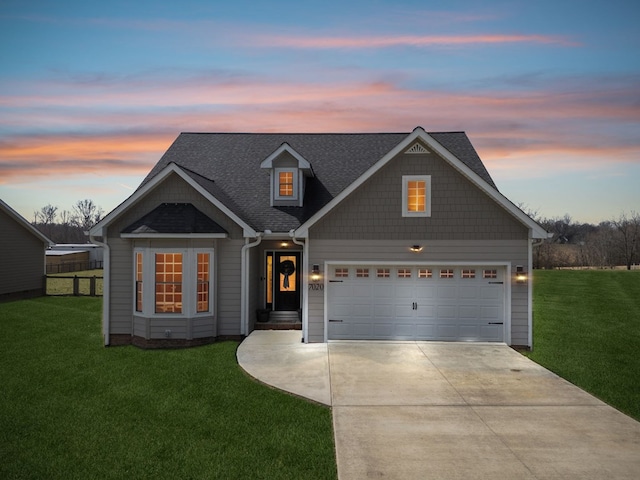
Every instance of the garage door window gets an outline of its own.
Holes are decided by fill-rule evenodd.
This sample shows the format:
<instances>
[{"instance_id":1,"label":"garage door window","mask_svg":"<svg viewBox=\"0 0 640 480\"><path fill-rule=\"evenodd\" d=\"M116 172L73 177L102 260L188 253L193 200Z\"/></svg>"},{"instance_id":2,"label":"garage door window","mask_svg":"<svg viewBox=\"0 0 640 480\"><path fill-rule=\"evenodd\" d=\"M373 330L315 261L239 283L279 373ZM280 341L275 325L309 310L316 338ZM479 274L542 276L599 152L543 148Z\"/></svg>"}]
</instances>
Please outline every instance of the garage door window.
<instances>
[{"instance_id":1,"label":"garage door window","mask_svg":"<svg viewBox=\"0 0 640 480\"><path fill-rule=\"evenodd\" d=\"M389 278L390 276L390 269L386 268L378 268L376 274L377 278Z\"/></svg>"},{"instance_id":2,"label":"garage door window","mask_svg":"<svg viewBox=\"0 0 640 480\"><path fill-rule=\"evenodd\" d=\"M454 278L454 273L453 269L444 269L440 270L440 278Z\"/></svg>"},{"instance_id":3,"label":"garage door window","mask_svg":"<svg viewBox=\"0 0 640 480\"><path fill-rule=\"evenodd\" d=\"M349 276L349 269L347 268L336 268L335 271L335 277L340 278L345 278Z\"/></svg>"},{"instance_id":4,"label":"garage door window","mask_svg":"<svg viewBox=\"0 0 640 480\"><path fill-rule=\"evenodd\" d=\"M461 277L464 279L471 279L475 278L476 274L474 269L463 269L462 272Z\"/></svg>"},{"instance_id":5,"label":"garage door window","mask_svg":"<svg viewBox=\"0 0 640 480\"><path fill-rule=\"evenodd\" d=\"M397 274L398 278L411 278L412 274L412 270L407 268L406 269L402 268L397 270Z\"/></svg>"},{"instance_id":6,"label":"garage door window","mask_svg":"<svg viewBox=\"0 0 640 480\"><path fill-rule=\"evenodd\" d=\"M356 271L356 277L361 278L368 278L369 276L369 269L367 268L358 268Z\"/></svg>"},{"instance_id":7,"label":"garage door window","mask_svg":"<svg viewBox=\"0 0 640 480\"><path fill-rule=\"evenodd\" d=\"M486 269L484 270L483 271L483 279L492 279L497 278L497 270L493 269Z\"/></svg>"},{"instance_id":8,"label":"garage door window","mask_svg":"<svg viewBox=\"0 0 640 480\"><path fill-rule=\"evenodd\" d=\"M432 278L432 270L430 269L424 269L420 268L418 272L418 278Z\"/></svg>"}]
</instances>

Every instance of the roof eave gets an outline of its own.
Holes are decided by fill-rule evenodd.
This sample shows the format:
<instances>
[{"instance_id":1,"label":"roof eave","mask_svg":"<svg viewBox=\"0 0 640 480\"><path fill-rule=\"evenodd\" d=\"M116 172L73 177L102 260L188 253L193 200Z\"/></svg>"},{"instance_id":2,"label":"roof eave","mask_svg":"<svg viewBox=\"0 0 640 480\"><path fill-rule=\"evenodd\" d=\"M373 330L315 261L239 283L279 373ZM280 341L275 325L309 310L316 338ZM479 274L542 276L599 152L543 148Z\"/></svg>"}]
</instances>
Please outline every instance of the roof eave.
<instances>
[{"instance_id":1,"label":"roof eave","mask_svg":"<svg viewBox=\"0 0 640 480\"><path fill-rule=\"evenodd\" d=\"M177 174L194 189L218 208L238 225L242 228L244 237L254 238L257 234L256 230L249 225L210 193L196 182L182 169L176 163L171 163L163 169L107 215L90 230L90 235L94 237L99 237L104 236L104 229L106 228L118 218L136 202L143 198L172 173Z\"/></svg>"}]
</instances>

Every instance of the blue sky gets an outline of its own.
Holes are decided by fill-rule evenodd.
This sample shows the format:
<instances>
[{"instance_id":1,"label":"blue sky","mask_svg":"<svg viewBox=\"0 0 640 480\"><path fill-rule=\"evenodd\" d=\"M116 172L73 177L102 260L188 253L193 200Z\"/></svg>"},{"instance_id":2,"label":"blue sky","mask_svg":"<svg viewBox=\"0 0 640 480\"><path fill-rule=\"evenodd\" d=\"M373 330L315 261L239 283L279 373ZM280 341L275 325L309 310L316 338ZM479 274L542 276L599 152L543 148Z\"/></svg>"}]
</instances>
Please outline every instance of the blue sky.
<instances>
[{"instance_id":1,"label":"blue sky","mask_svg":"<svg viewBox=\"0 0 640 480\"><path fill-rule=\"evenodd\" d=\"M49 203L68 210L79 199L91 198L107 212L126 199L181 131L240 132L409 132L419 125L430 131L466 131L502 193L547 218L569 214L577 221L596 223L640 208L640 3L629 1L448 1L256 1L25 1L3 0L0 9L0 197L31 221L34 211Z\"/></svg>"}]
</instances>

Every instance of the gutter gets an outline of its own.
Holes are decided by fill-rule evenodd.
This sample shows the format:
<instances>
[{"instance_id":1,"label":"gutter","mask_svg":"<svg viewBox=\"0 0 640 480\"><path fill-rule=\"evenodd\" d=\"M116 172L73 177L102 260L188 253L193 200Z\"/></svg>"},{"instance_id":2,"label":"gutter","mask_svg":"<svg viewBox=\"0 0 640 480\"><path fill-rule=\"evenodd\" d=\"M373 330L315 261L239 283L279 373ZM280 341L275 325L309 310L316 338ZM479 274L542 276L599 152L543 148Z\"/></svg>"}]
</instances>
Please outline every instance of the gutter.
<instances>
[{"instance_id":1,"label":"gutter","mask_svg":"<svg viewBox=\"0 0 640 480\"><path fill-rule=\"evenodd\" d=\"M260 244L262 240L263 234L262 232L257 232L257 240L251 243L248 243L248 238L245 238L245 245L243 245L241 252L241 331L241 335L248 335L249 323L249 281L250 268L248 258L248 250Z\"/></svg>"},{"instance_id":2,"label":"gutter","mask_svg":"<svg viewBox=\"0 0 640 480\"><path fill-rule=\"evenodd\" d=\"M102 327L105 346L110 346L110 341L109 335L110 329L110 252L110 248L107 242L106 236L103 236L104 243L99 241L91 234L89 236L91 242L100 246L104 249L103 264L103 310Z\"/></svg>"}]
</instances>

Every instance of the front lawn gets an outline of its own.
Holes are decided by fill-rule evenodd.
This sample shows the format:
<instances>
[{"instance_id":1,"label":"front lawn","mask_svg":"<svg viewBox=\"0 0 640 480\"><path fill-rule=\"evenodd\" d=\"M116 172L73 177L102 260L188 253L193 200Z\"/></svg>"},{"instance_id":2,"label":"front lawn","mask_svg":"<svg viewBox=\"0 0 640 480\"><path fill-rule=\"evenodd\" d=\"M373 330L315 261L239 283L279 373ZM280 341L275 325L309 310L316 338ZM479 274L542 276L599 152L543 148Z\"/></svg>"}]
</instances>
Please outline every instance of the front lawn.
<instances>
[{"instance_id":1,"label":"front lawn","mask_svg":"<svg viewBox=\"0 0 640 480\"><path fill-rule=\"evenodd\" d=\"M534 345L533 352L526 354L533 360L627 414L640 420L640 271L561 270L557 271L534 271Z\"/></svg>"},{"instance_id":2,"label":"front lawn","mask_svg":"<svg viewBox=\"0 0 640 480\"><path fill-rule=\"evenodd\" d=\"M231 479L335 479L337 475L330 410L258 384L242 372L235 359L236 342L224 342L192 349L147 351L132 347L103 348L100 327L101 300L95 298L50 297L0 304L0 479L109 479L133 478L176 479L218 478Z\"/></svg>"}]
</instances>

